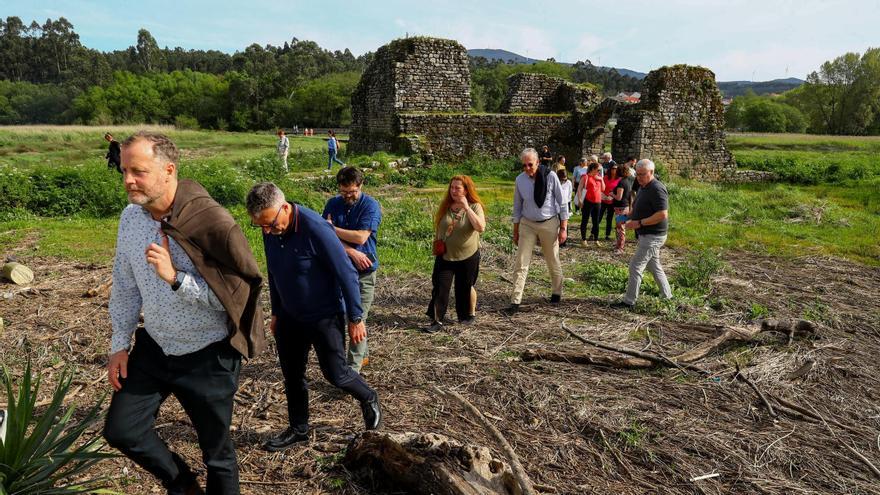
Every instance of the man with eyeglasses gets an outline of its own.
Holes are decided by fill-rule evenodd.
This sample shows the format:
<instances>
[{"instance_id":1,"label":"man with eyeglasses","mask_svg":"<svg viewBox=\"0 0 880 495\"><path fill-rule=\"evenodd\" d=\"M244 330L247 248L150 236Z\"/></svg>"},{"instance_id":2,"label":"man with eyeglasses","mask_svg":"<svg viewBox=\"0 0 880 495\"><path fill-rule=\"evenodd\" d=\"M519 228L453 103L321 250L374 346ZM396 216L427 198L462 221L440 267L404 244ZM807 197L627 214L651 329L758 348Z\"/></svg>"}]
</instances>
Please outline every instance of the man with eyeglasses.
<instances>
[{"instance_id":1,"label":"man with eyeglasses","mask_svg":"<svg viewBox=\"0 0 880 495\"><path fill-rule=\"evenodd\" d=\"M165 444L153 427L161 405L170 394L175 396L193 423L207 472L207 492L213 494L239 494L239 472L230 428L242 357L253 358L266 347L260 300L262 282L259 268L245 237L232 216L212 198L202 186L190 180L177 180L179 153L174 143L162 134L140 131L121 144L121 165L123 180L130 204L123 210L119 224L109 310L112 323L111 351L108 367L109 381L114 390L103 432L107 442L160 480L170 494L204 493L186 462ZM138 323L142 311L144 324L140 329Z\"/></svg>"},{"instance_id":2,"label":"man with eyeglasses","mask_svg":"<svg viewBox=\"0 0 880 495\"><path fill-rule=\"evenodd\" d=\"M626 228L635 230L638 235L637 247L629 265L629 277L625 296L622 301L612 304L612 307L619 309L632 309L638 297L643 274L646 268L651 272L660 290L662 298L669 299L673 297L672 292L660 260L660 250L666 241L668 228L668 193L665 185L654 177L655 163L648 159L642 159L636 163L636 179L641 188L632 206Z\"/></svg>"},{"instance_id":3,"label":"man with eyeglasses","mask_svg":"<svg viewBox=\"0 0 880 495\"><path fill-rule=\"evenodd\" d=\"M328 200L322 214L333 227L353 265L358 270L363 320L365 324L374 298L376 275L379 264L376 251L377 231L381 221L381 209L378 201L361 191L365 175L355 167L346 166L337 173L336 178L339 195ZM357 373L368 363L368 336L356 344L352 338L349 342L347 357L348 365Z\"/></svg>"},{"instance_id":4,"label":"man with eyeglasses","mask_svg":"<svg viewBox=\"0 0 880 495\"><path fill-rule=\"evenodd\" d=\"M378 395L361 376L346 365L344 336L346 324L350 338L356 345L366 337L357 272L332 226L314 211L300 205L287 202L282 191L274 183L266 182L255 185L247 196L246 205L254 226L262 230L269 282L271 305L270 329L275 338L287 399L289 427L263 444L266 451L281 451L308 439L309 412L308 387L305 375L310 348L314 347L322 373L330 383L351 395L360 402L366 429L373 430L381 426L381 412Z\"/></svg>"},{"instance_id":5,"label":"man with eyeglasses","mask_svg":"<svg viewBox=\"0 0 880 495\"><path fill-rule=\"evenodd\" d=\"M563 275L559 255L559 245L566 240L569 214L567 206L568 200L563 194L561 185L557 175L544 165L539 165L539 156L534 148L526 148L520 155L523 171L515 180L513 212L513 243L517 245L517 251L515 256L514 285L510 306L502 311L510 317L519 311L520 306L532 256L536 243L540 240L541 248L551 277L552 293L550 299L551 305L560 303L563 286Z\"/></svg>"}]
</instances>

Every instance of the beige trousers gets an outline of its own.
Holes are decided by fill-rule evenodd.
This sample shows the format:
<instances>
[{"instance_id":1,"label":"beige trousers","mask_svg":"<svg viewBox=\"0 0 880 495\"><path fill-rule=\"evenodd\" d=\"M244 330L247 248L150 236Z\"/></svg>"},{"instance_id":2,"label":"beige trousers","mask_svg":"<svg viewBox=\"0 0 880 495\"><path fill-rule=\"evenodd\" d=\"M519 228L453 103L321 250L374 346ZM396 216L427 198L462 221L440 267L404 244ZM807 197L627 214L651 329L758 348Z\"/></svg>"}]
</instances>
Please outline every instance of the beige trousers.
<instances>
[{"instance_id":1,"label":"beige trousers","mask_svg":"<svg viewBox=\"0 0 880 495\"><path fill-rule=\"evenodd\" d=\"M559 255L559 247L558 238L560 222L558 218L553 218L544 222L535 222L522 217L519 227L519 238L515 261L514 276L514 288L511 300L512 304L520 304L534 249L538 240L540 240L541 247L551 278L552 294L562 295L563 281L563 275Z\"/></svg>"}]
</instances>

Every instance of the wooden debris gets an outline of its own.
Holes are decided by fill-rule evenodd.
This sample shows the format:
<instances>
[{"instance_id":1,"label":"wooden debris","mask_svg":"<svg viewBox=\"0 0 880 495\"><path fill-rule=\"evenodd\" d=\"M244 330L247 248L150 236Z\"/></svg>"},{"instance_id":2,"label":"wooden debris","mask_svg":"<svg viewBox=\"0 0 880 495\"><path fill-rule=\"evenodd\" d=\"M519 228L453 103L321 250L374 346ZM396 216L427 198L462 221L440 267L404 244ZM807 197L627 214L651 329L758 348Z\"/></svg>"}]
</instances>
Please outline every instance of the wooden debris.
<instances>
[{"instance_id":1,"label":"wooden debris","mask_svg":"<svg viewBox=\"0 0 880 495\"><path fill-rule=\"evenodd\" d=\"M439 434L397 433L366 431L352 440L343 462L355 475L393 492L428 493L439 493L453 495L487 495L492 494L519 495L523 493L510 467L503 461L492 456L488 448L463 444Z\"/></svg>"},{"instance_id":2,"label":"wooden debris","mask_svg":"<svg viewBox=\"0 0 880 495\"><path fill-rule=\"evenodd\" d=\"M105 282L87 290L83 295L83 297L95 297L108 295L112 286L112 278L105 281Z\"/></svg>"},{"instance_id":3,"label":"wooden debris","mask_svg":"<svg viewBox=\"0 0 880 495\"><path fill-rule=\"evenodd\" d=\"M34 281L34 275L32 270L26 266L16 262L10 262L3 265L2 269L0 269L0 274L4 278L18 285L27 285Z\"/></svg>"}]
</instances>

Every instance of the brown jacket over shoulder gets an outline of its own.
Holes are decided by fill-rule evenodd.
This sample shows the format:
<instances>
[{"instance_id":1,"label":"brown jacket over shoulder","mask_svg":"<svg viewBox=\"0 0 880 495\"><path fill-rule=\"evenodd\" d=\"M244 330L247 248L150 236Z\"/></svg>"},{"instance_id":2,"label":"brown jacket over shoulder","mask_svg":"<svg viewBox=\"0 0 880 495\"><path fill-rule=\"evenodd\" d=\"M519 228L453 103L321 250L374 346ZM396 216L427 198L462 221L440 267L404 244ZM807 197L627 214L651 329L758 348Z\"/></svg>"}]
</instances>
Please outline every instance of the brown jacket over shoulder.
<instances>
[{"instance_id":1,"label":"brown jacket over shoulder","mask_svg":"<svg viewBox=\"0 0 880 495\"><path fill-rule=\"evenodd\" d=\"M179 180L170 218L162 222L162 230L181 246L224 307L229 317L229 342L244 358L252 359L266 348L262 311L259 301L262 285L262 276L245 236L229 212L216 202L199 183L189 180Z\"/></svg>"}]
</instances>

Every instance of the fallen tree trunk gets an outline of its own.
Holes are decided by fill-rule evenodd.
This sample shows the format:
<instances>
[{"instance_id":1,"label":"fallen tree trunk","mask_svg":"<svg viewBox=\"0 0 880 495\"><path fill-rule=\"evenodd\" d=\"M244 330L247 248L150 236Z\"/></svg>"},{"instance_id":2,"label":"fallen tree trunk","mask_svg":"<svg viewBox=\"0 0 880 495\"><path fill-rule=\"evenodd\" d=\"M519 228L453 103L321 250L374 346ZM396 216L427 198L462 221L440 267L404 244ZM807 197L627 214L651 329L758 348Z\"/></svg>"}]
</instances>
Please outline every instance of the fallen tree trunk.
<instances>
[{"instance_id":1,"label":"fallen tree trunk","mask_svg":"<svg viewBox=\"0 0 880 495\"><path fill-rule=\"evenodd\" d=\"M509 465L502 460L492 456L488 448L463 444L439 434L397 433L366 431L352 440L343 462L352 473L363 481L377 488L393 492L402 492L449 495L523 495L518 481Z\"/></svg>"},{"instance_id":2,"label":"fallen tree trunk","mask_svg":"<svg viewBox=\"0 0 880 495\"><path fill-rule=\"evenodd\" d=\"M744 343L754 341L761 333L781 333L787 336L789 343L796 337L813 338L819 335L820 326L807 320L767 319L759 321L757 325L747 327L731 326L682 324L680 328L718 335L678 355L668 357L643 351L634 350L586 338L571 329L563 322L561 326L568 334L586 344L602 349L623 354L628 357L594 354L587 352L558 351L542 349L527 349L521 356L522 361L533 361L542 360L628 369L644 369L658 366L662 367L679 368L703 373L707 372L693 364L716 352L725 345L732 342Z\"/></svg>"},{"instance_id":3,"label":"fallen tree trunk","mask_svg":"<svg viewBox=\"0 0 880 495\"><path fill-rule=\"evenodd\" d=\"M650 368L656 365L653 361L638 358L596 355L584 352L556 351L540 349L528 349L520 355L522 361L537 361L542 360L558 362L562 362L619 368L640 369Z\"/></svg>"}]
</instances>

